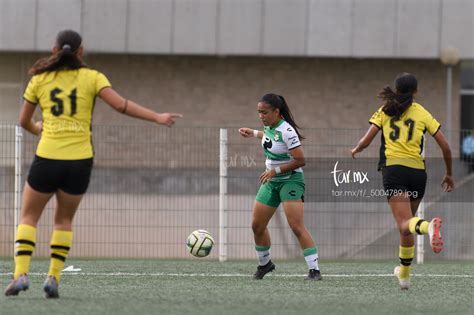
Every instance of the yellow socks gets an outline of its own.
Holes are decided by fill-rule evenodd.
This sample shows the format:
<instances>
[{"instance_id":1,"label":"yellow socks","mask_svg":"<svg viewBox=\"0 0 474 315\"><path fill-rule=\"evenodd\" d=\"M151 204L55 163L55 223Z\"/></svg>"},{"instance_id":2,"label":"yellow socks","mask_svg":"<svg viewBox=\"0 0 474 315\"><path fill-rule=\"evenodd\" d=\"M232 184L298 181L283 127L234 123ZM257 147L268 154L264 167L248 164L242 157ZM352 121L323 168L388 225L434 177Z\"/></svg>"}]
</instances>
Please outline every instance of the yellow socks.
<instances>
[{"instance_id":1,"label":"yellow socks","mask_svg":"<svg viewBox=\"0 0 474 315\"><path fill-rule=\"evenodd\" d=\"M29 268L32 254L34 250L36 241L36 228L29 225L21 224L18 226L15 244L15 266L14 279L16 279L22 274L26 274L29 272Z\"/></svg>"},{"instance_id":2,"label":"yellow socks","mask_svg":"<svg viewBox=\"0 0 474 315\"><path fill-rule=\"evenodd\" d=\"M15 267L14 278L17 279L22 274L28 274L32 254L34 250L36 241L36 228L30 225L20 224L18 227L15 244ZM71 246L73 233L70 231L65 231L55 230L52 235L51 244L51 262L48 276L54 276L59 284L61 272L63 268Z\"/></svg>"},{"instance_id":3,"label":"yellow socks","mask_svg":"<svg viewBox=\"0 0 474 315\"><path fill-rule=\"evenodd\" d=\"M410 275L410 269L411 263L414 257L414 246L410 247L404 247L400 246L399 250L400 268L400 279L408 279Z\"/></svg>"},{"instance_id":4,"label":"yellow socks","mask_svg":"<svg viewBox=\"0 0 474 315\"><path fill-rule=\"evenodd\" d=\"M67 231L55 230L52 235L51 242L51 261L48 276L54 276L59 284L60 281L61 271L62 271L72 243L73 234L72 231Z\"/></svg>"},{"instance_id":5,"label":"yellow socks","mask_svg":"<svg viewBox=\"0 0 474 315\"><path fill-rule=\"evenodd\" d=\"M410 219L409 224L409 229L410 233L414 234L418 234L422 235L423 234L428 234L428 229L429 223L426 221L422 219L417 217L414 217Z\"/></svg>"}]
</instances>

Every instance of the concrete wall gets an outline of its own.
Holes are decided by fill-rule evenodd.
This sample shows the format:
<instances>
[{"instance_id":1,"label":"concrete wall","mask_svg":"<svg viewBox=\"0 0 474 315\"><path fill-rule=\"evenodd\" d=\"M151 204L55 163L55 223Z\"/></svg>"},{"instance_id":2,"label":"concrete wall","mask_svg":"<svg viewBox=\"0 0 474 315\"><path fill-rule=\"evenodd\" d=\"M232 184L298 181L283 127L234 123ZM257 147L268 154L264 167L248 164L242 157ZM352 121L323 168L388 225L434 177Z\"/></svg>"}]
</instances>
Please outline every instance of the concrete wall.
<instances>
[{"instance_id":1,"label":"concrete wall","mask_svg":"<svg viewBox=\"0 0 474 315\"><path fill-rule=\"evenodd\" d=\"M422 60L356 59L335 59L234 57L230 58L208 57L188 57L97 55L89 55L86 60L89 65L105 73L117 91L127 97L155 110L182 112L185 116L178 124L184 126L259 126L256 103L262 95L268 92L276 92L286 97L298 123L305 128L366 128L368 118L378 107L377 94L385 84L391 84L397 73L405 71L415 73L419 80L418 100L427 107L442 124L446 123L445 97L446 69L437 61ZM39 55L3 53L0 58L0 121L17 122L22 91L29 79L25 74ZM144 124L144 122L129 118L113 111L99 100L95 109L94 124ZM460 122L459 69L455 67L454 78L453 99L454 109L452 126L458 130Z\"/></svg>"},{"instance_id":2,"label":"concrete wall","mask_svg":"<svg viewBox=\"0 0 474 315\"><path fill-rule=\"evenodd\" d=\"M82 32L86 47L92 52L163 54L222 55L310 56L373 57L382 58L438 58L440 49L451 45L459 48L462 58L474 59L474 1L469 0L243 0L1 0L0 5L0 51L48 51L54 43L54 37L59 30L69 28Z\"/></svg>"},{"instance_id":3,"label":"concrete wall","mask_svg":"<svg viewBox=\"0 0 474 315\"><path fill-rule=\"evenodd\" d=\"M186 237L195 229L206 229L215 237L216 245L210 257L214 259L218 257L219 226L218 203L218 195L183 196L135 195L104 195L87 193L75 219L73 257L118 257L141 258L191 258L186 249ZM353 204L344 203L315 203L307 202L305 206L305 223L313 236L318 247L321 259L395 259L398 252L399 232L386 202L374 203L357 202ZM473 218L469 203L448 203L440 202L428 210L427 217L440 216L444 219L446 250L440 255L433 256L428 242L425 238L425 251L427 259L470 260L474 259L473 236L471 232ZM254 246L251 225L254 195L239 195L229 197L228 224L228 254L230 259L255 259ZM272 256L278 259L300 258L301 252L296 239L288 225L282 208L271 219L269 227L272 238ZM47 257L49 252L49 242L52 231L53 212L54 202L46 210L39 226L35 256ZM12 256L14 241L12 212L0 210L0 256Z\"/></svg>"}]
</instances>

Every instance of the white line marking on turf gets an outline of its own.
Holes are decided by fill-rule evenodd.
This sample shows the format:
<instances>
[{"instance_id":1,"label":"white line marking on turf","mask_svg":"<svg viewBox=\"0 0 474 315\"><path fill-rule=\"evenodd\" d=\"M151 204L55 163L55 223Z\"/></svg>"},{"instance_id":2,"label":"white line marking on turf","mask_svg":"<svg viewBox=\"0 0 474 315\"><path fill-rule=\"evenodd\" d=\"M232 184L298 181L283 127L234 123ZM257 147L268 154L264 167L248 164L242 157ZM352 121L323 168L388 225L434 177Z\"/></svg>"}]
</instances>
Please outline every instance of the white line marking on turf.
<instances>
[{"instance_id":1,"label":"white line marking on turf","mask_svg":"<svg viewBox=\"0 0 474 315\"><path fill-rule=\"evenodd\" d=\"M102 273L97 273L69 272L62 274L66 276L70 275L73 276L88 276L111 277L225 277L251 277L251 274L217 274L195 273L132 273L124 272ZM323 277L346 278L369 277L393 277L393 274L323 274ZM415 277L439 277L462 278L474 278L474 275L468 275L456 274L452 275L448 274L411 274ZM269 277L293 278L291 277L305 277L307 274L273 274ZM33 272L28 275L39 276L45 276L46 273ZM11 276L13 273L0 273L0 276Z\"/></svg>"}]
</instances>

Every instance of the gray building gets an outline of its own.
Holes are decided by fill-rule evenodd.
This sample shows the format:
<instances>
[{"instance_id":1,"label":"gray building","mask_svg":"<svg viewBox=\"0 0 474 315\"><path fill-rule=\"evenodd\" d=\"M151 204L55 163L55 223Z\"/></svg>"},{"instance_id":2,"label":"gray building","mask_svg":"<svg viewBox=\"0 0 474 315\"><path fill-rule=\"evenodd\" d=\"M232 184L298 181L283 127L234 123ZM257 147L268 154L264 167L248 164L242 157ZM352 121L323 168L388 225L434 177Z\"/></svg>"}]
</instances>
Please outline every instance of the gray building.
<instances>
[{"instance_id":1,"label":"gray building","mask_svg":"<svg viewBox=\"0 0 474 315\"><path fill-rule=\"evenodd\" d=\"M384 84L390 84L397 73L405 71L415 73L420 79L419 99L446 127L446 68L440 61L440 50L452 46L459 50L461 63L454 68L452 129L472 129L473 114L474 0L184 0L1 0L0 6L0 121L16 121L23 90L28 80L27 70L38 57L49 53L58 30L69 28L79 31L83 35L88 64L106 74L119 92L132 99L158 110L183 112L186 116L182 123L188 125L257 125L256 115L251 115L260 96L270 90L285 95L303 127L365 127L367 118L378 106L377 94ZM94 123L138 123L98 106ZM472 119L460 121L469 114Z\"/></svg>"}]
</instances>

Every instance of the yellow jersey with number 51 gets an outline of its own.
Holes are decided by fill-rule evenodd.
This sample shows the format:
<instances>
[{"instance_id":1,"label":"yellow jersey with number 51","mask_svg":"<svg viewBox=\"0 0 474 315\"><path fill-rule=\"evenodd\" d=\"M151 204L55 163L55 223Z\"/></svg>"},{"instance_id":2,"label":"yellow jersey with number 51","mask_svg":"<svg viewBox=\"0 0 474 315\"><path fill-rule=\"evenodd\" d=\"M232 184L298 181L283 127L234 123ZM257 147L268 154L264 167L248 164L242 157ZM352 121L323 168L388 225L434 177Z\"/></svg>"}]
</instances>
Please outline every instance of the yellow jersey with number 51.
<instances>
[{"instance_id":1,"label":"yellow jersey with number 51","mask_svg":"<svg viewBox=\"0 0 474 315\"><path fill-rule=\"evenodd\" d=\"M427 132L433 136L439 131L440 124L424 107L414 101L403 114L398 118L389 116L382 111L383 106L378 109L368 121L382 130L379 169L385 166L396 165L401 165L417 169L425 169L424 156L424 134Z\"/></svg>"},{"instance_id":2,"label":"yellow jersey with number 51","mask_svg":"<svg viewBox=\"0 0 474 315\"><path fill-rule=\"evenodd\" d=\"M91 120L96 97L102 89L111 86L106 76L95 70L87 68L81 68L74 70L63 70L47 72L33 76L28 85L24 94L24 99L30 103L41 106L43 122L43 129L36 153L40 157L57 160L76 160L92 158L94 154L92 144Z\"/></svg>"}]
</instances>

